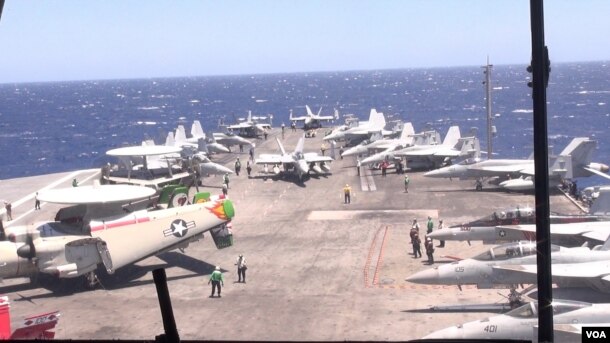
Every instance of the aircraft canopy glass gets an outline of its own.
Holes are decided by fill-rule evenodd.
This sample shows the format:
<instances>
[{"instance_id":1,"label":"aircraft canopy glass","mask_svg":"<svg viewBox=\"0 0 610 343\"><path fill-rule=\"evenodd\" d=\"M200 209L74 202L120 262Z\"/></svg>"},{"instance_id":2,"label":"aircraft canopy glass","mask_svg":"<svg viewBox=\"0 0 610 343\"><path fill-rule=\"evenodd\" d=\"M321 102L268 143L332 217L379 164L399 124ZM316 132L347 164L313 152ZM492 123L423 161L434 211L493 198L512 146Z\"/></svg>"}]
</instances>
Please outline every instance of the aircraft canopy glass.
<instances>
[{"instance_id":1,"label":"aircraft canopy glass","mask_svg":"<svg viewBox=\"0 0 610 343\"><path fill-rule=\"evenodd\" d=\"M553 310L554 315L565 313L583 308L592 306L591 305L591 303L564 300L560 300L558 301L554 301L552 302Z\"/></svg>"},{"instance_id":2,"label":"aircraft canopy glass","mask_svg":"<svg viewBox=\"0 0 610 343\"><path fill-rule=\"evenodd\" d=\"M537 317L537 303L535 302L530 302L519 307L506 313L507 317L508 316L519 318L533 318Z\"/></svg>"},{"instance_id":3,"label":"aircraft canopy glass","mask_svg":"<svg viewBox=\"0 0 610 343\"><path fill-rule=\"evenodd\" d=\"M474 257L475 260L483 261L500 260L504 260L512 258L519 257L527 256L536 254L536 242L517 242L515 243L510 243L497 246L492 248L487 251L480 254ZM559 246L551 245L551 252L559 251Z\"/></svg>"},{"instance_id":4,"label":"aircraft canopy glass","mask_svg":"<svg viewBox=\"0 0 610 343\"><path fill-rule=\"evenodd\" d=\"M471 165L477 163L481 161L481 159L476 157L471 157L473 158L468 158L458 163L458 165Z\"/></svg>"}]
</instances>

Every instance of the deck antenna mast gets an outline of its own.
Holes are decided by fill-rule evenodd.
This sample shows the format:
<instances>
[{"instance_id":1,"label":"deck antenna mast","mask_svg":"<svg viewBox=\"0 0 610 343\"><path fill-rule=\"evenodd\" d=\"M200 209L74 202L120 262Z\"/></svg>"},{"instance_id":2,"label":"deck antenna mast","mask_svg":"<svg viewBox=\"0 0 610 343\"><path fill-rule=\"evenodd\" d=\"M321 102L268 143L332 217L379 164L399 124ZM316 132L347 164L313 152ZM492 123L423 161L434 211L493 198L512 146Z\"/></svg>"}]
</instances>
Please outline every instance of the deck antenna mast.
<instances>
[{"instance_id":1,"label":"deck antenna mast","mask_svg":"<svg viewBox=\"0 0 610 343\"><path fill-rule=\"evenodd\" d=\"M490 159L492 158L492 135L495 134L495 128L492 124L491 96L491 70L493 66L489 64L489 55L487 58L487 64L481 68L484 68L485 80L482 84L485 84L486 96L487 123L487 158Z\"/></svg>"}]
</instances>

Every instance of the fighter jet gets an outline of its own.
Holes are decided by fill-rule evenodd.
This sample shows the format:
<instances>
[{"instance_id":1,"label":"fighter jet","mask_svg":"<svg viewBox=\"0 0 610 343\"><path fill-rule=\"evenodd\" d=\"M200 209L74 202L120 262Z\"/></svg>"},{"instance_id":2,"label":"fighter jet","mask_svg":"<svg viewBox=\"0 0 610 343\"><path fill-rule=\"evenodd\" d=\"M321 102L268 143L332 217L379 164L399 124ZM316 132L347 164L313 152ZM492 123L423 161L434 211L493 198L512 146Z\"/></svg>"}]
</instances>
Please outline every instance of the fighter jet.
<instances>
[{"instance_id":1,"label":"fighter jet","mask_svg":"<svg viewBox=\"0 0 610 343\"><path fill-rule=\"evenodd\" d=\"M322 139L327 140L341 140L364 139L374 133L378 132L389 134L392 132L384 130L386 123L383 113L379 112L372 108L371 110L368 122L360 122L356 127L345 127L336 129Z\"/></svg>"},{"instance_id":2,"label":"fighter jet","mask_svg":"<svg viewBox=\"0 0 610 343\"><path fill-rule=\"evenodd\" d=\"M407 281L420 284L455 285L460 288L464 285L475 285L480 289L504 287L515 289L515 285L536 283L536 241L520 241L496 246L472 258L457 261L418 272L406 278ZM603 245L591 249L583 247L566 248L551 244L551 258L553 265L552 271L554 280L560 275L556 274L557 269L564 270L567 265L575 266L573 271L577 274L579 270L583 270L578 265L584 266L588 263L606 263L610 258L610 240ZM573 286L575 283L558 283L559 286ZM601 274L610 275L610 269L598 272ZM529 271L521 273L512 269ZM533 269L533 277L527 273ZM610 284L605 290L610 292Z\"/></svg>"},{"instance_id":3,"label":"fighter jet","mask_svg":"<svg viewBox=\"0 0 610 343\"><path fill-rule=\"evenodd\" d=\"M529 302L505 314L490 317L480 320L457 325L434 332L422 338L439 340L452 339L471 340L475 339L498 340L526 340L533 341L538 322L538 302ZM565 324L580 324L590 326L603 326L610 322L610 304L595 304L584 302L554 299L552 303L553 309L553 323L558 325Z\"/></svg>"},{"instance_id":4,"label":"fighter jet","mask_svg":"<svg viewBox=\"0 0 610 343\"><path fill-rule=\"evenodd\" d=\"M377 150L394 150L404 148L413 145L415 141L413 124L409 122L404 124L400 136L394 139L387 139L382 136L380 132L372 135L370 140L366 140L355 146L348 149L342 153L342 157L361 155Z\"/></svg>"},{"instance_id":5,"label":"fighter jet","mask_svg":"<svg viewBox=\"0 0 610 343\"><path fill-rule=\"evenodd\" d=\"M492 178L501 187L507 190L517 191L532 190L534 186L534 163L533 159L522 160L516 159L491 159L482 161L478 159L467 159L458 164L445 167L425 173L424 176L431 177L470 179ZM569 179L597 174L605 178L610 178L607 174L609 167L601 163L591 162L591 156L596 146L597 142L585 137L578 137L573 139L559 155L551 160L549 169L551 186L555 186L563 179Z\"/></svg>"},{"instance_id":6,"label":"fighter jet","mask_svg":"<svg viewBox=\"0 0 610 343\"><path fill-rule=\"evenodd\" d=\"M291 109L290 113L290 121L294 123L302 121L304 125L303 127L305 130L317 128L322 128L322 121L330 121L337 120L339 116L338 112L335 108L334 115L324 116L320 115L322 108L321 106L317 114L313 113L308 105L306 105L306 115L302 116L294 117Z\"/></svg>"},{"instance_id":7,"label":"fighter jet","mask_svg":"<svg viewBox=\"0 0 610 343\"><path fill-rule=\"evenodd\" d=\"M168 140L166 140L166 145L172 146L180 146L184 148L189 148L197 152L202 152L209 155L212 153L227 153L231 151L225 146L215 141L213 135L209 141L208 141L199 120L195 120L192 125L191 130L192 137L188 138L186 136L185 130L183 126L179 125L175 133L173 143L170 139L171 131L168 135Z\"/></svg>"},{"instance_id":8,"label":"fighter jet","mask_svg":"<svg viewBox=\"0 0 610 343\"><path fill-rule=\"evenodd\" d=\"M39 197L40 201L72 205L59 210L53 221L5 229L9 240L0 242L0 260L3 264L0 273L0 278L31 277L41 273L63 278L84 277L89 288L96 284L95 270L101 265L110 274L125 266L157 254L179 248L184 249L191 243L202 238L205 232L210 231L218 248L232 245L232 236L227 231L225 224L234 217L233 203L226 199L210 198L209 193L197 193L192 200L188 198L186 187L171 186L165 187L158 197L152 198L156 191L147 187L123 185L101 185L97 183L92 186L83 186L41 191Z\"/></svg>"},{"instance_id":9,"label":"fighter jet","mask_svg":"<svg viewBox=\"0 0 610 343\"><path fill-rule=\"evenodd\" d=\"M430 144L415 145L394 151L390 154L389 151L384 151L366 158L361 162L365 164L382 161L389 158L406 158L408 167L413 169L432 168L440 166L445 164L449 161L458 157L472 156L478 156L480 153L479 142L476 137L470 137L460 138L459 126L452 126L448 131L441 145L434 142Z\"/></svg>"},{"instance_id":10,"label":"fighter jet","mask_svg":"<svg viewBox=\"0 0 610 343\"><path fill-rule=\"evenodd\" d=\"M513 229L512 225L519 225L535 224L535 209L525 206L496 211L490 215L469 222L451 226L442 230L437 230L427 235L433 239L441 240L466 241L470 244L471 241L483 241L484 244L491 244L521 240L528 240L535 239L535 232ZM551 224L561 224L590 222L608 220L610 217L597 215L568 215L555 213L551 213L550 218ZM563 240L563 244L568 246L581 245L584 240L575 238L569 242ZM510 229L503 228L510 225Z\"/></svg>"},{"instance_id":11,"label":"fighter jet","mask_svg":"<svg viewBox=\"0 0 610 343\"><path fill-rule=\"evenodd\" d=\"M244 145L253 146L253 143L248 140L233 133L216 133L216 132L212 135L215 142L219 143L226 146L230 152L231 146L238 145Z\"/></svg>"},{"instance_id":12,"label":"fighter jet","mask_svg":"<svg viewBox=\"0 0 610 343\"><path fill-rule=\"evenodd\" d=\"M277 174L281 173L280 166L283 166L284 173L291 173L297 175L300 181L311 171L321 174L330 172L329 163L334 160L328 156L321 156L316 153L303 153L305 134L299 140L295 149L292 153L287 153L278 138L276 137L277 144L282 154L262 154L255 160L255 164L264 165L267 171L268 165L273 165L271 173Z\"/></svg>"},{"instance_id":13,"label":"fighter jet","mask_svg":"<svg viewBox=\"0 0 610 343\"><path fill-rule=\"evenodd\" d=\"M242 136L255 137L264 134L265 130L270 130L272 126L268 123L259 123L258 120L263 120L268 118L265 116L253 117L251 111L248 111L248 117L241 122L237 124L227 126L227 129L232 132L238 131L236 133Z\"/></svg>"}]
</instances>

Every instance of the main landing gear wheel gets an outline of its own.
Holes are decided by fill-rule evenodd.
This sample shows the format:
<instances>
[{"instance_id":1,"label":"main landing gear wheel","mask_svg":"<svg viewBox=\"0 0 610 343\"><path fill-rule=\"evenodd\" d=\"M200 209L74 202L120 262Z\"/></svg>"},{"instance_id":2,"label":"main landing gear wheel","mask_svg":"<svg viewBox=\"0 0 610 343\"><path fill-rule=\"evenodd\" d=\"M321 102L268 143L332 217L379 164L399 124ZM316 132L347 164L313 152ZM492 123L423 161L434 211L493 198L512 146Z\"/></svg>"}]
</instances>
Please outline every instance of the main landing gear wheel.
<instances>
[{"instance_id":1,"label":"main landing gear wheel","mask_svg":"<svg viewBox=\"0 0 610 343\"><path fill-rule=\"evenodd\" d=\"M85 275L85 287L88 289L94 289L95 287L99 282L99 281L95 273L94 272L90 272L86 274Z\"/></svg>"}]
</instances>

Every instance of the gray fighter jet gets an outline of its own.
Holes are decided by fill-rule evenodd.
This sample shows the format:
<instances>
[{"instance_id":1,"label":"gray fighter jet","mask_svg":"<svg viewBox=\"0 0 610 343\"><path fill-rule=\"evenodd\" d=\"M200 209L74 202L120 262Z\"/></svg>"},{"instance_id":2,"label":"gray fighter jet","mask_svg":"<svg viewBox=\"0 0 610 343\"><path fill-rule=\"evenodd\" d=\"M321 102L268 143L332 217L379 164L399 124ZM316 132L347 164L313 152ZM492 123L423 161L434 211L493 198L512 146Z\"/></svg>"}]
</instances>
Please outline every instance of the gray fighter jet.
<instances>
[{"instance_id":1,"label":"gray fighter jet","mask_svg":"<svg viewBox=\"0 0 610 343\"><path fill-rule=\"evenodd\" d=\"M497 288L502 285L514 289L516 284L536 284L536 242L517 242L496 246L472 258L458 261L418 272L406 278L406 281L423 284L456 285L461 288L462 285L475 285L479 288ZM593 249L584 247L566 248L555 245L551 246L552 271L554 280L561 275L569 275L567 265L571 266L575 276L581 270L594 281L602 274L610 276L610 269L600 270L593 272L591 268L585 267L589 263L607 263L610 259L610 240L602 246L598 246ZM574 279L558 281L558 286L575 286L576 280ZM594 287L601 291L610 291L610 283L607 287ZM581 285L591 287L596 286L589 282L582 282Z\"/></svg>"},{"instance_id":2,"label":"gray fighter jet","mask_svg":"<svg viewBox=\"0 0 610 343\"><path fill-rule=\"evenodd\" d=\"M494 244L513 241L524 240L535 240L535 228L527 226L528 230L521 230L519 225L526 225L535 224L535 212L533 208L525 206L496 211L489 215L469 222L451 226L447 229L437 230L429 234L429 238L441 240L466 241L470 244L471 241L483 241L484 244ZM609 220L610 217L599 215L569 215L553 213L549 216L554 228L556 224L581 223ZM585 239L581 237L555 234L555 229L551 233L554 239L561 241L561 245L568 246L578 246L582 245ZM610 197L610 192L603 193L603 198Z\"/></svg>"},{"instance_id":3,"label":"gray fighter jet","mask_svg":"<svg viewBox=\"0 0 610 343\"><path fill-rule=\"evenodd\" d=\"M472 179L492 178L503 189L514 191L525 191L534 189L534 159L523 160L517 159L497 159L481 160L475 158L465 160L457 164L438 169L425 173L425 177ZM560 154L549 162L549 181L555 186L563 179L571 179L577 177L584 177L596 174L606 178L610 178L606 173L610 170L606 164L591 162L591 156L598 143L586 137L575 137Z\"/></svg>"},{"instance_id":4,"label":"gray fighter jet","mask_svg":"<svg viewBox=\"0 0 610 343\"><path fill-rule=\"evenodd\" d=\"M505 314L490 317L480 320L457 325L434 332L422 338L424 339L477 339L498 340L502 339L525 340L534 340L538 322L538 302L529 302ZM584 302L554 299L552 304L554 313L553 322L558 325L567 324L589 326L607 326L610 321L610 304L595 304Z\"/></svg>"}]
</instances>

